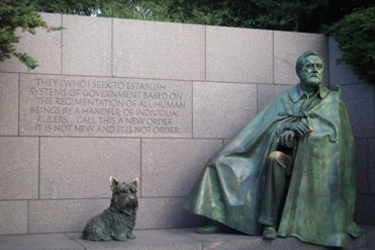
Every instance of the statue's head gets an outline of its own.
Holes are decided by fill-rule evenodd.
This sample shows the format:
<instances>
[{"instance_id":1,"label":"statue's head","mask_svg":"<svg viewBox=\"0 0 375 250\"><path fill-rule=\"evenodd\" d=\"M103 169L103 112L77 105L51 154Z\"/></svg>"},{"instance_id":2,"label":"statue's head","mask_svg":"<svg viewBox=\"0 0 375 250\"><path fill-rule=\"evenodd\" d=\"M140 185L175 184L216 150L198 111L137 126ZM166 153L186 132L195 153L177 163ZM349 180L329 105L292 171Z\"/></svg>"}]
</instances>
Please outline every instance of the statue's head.
<instances>
[{"instance_id":1,"label":"statue's head","mask_svg":"<svg viewBox=\"0 0 375 250\"><path fill-rule=\"evenodd\" d=\"M304 53L297 59L296 66L296 72L300 80L300 83L310 88L315 86L315 87L319 85L322 81L324 70L324 62L322 58L319 54L315 52L308 51Z\"/></svg>"}]
</instances>

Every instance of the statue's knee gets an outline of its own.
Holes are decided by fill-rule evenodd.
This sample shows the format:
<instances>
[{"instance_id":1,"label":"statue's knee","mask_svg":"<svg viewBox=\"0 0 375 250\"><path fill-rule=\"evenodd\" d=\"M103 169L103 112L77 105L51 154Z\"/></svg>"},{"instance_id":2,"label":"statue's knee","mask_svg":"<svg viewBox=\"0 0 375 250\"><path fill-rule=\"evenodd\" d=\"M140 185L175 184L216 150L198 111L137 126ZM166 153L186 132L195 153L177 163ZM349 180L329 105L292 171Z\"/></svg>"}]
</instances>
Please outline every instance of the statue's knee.
<instances>
[{"instance_id":1,"label":"statue's knee","mask_svg":"<svg viewBox=\"0 0 375 250\"><path fill-rule=\"evenodd\" d=\"M285 155L285 154L279 151L276 151L272 152L270 155L269 153L268 159L271 161L278 161L282 160L282 159Z\"/></svg>"},{"instance_id":2,"label":"statue's knee","mask_svg":"<svg viewBox=\"0 0 375 250\"><path fill-rule=\"evenodd\" d=\"M278 151L275 151L268 155L268 160L270 164L270 166L280 166L285 169L286 168L287 168L288 161L287 159L287 155L282 152ZM273 164L273 163L277 163L278 164Z\"/></svg>"}]
</instances>

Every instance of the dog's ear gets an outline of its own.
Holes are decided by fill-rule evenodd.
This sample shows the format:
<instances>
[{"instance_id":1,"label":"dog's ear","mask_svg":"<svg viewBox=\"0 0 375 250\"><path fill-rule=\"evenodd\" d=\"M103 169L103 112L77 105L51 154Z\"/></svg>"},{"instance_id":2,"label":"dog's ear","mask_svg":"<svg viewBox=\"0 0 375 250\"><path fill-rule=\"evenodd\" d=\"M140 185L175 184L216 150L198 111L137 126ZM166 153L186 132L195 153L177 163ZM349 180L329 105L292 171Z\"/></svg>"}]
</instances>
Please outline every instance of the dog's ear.
<instances>
[{"instance_id":1,"label":"dog's ear","mask_svg":"<svg viewBox=\"0 0 375 250\"><path fill-rule=\"evenodd\" d=\"M111 176L109 179L110 187L112 191L114 191L118 185L119 182L113 177Z\"/></svg>"},{"instance_id":2,"label":"dog's ear","mask_svg":"<svg viewBox=\"0 0 375 250\"><path fill-rule=\"evenodd\" d=\"M139 179L137 178L135 178L132 182L135 187L138 188L139 183Z\"/></svg>"}]
</instances>

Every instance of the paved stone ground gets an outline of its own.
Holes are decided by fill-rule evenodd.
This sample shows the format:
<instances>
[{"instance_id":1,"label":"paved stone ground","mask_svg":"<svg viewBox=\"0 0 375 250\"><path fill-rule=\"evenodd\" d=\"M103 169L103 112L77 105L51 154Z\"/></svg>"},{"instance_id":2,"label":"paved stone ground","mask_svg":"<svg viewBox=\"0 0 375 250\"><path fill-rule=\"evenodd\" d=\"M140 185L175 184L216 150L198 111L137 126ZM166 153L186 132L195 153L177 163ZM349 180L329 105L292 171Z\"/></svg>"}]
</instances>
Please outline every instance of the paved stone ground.
<instances>
[{"instance_id":1,"label":"paved stone ground","mask_svg":"<svg viewBox=\"0 0 375 250\"><path fill-rule=\"evenodd\" d=\"M119 250L123 249L132 250L209 250L240 250L244 249L249 250L269 250L273 249L284 250L317 250L340 249L338 248L328 248L309 244L305 244L294 238L279 239L272 241L265 241L260 237L256 237L234 234L222 234L202 235L196 234L194 229L171 229L169 230L145 230L135 231L137 239L126 242L93 242L77 239L81 235L77 234L46 234L24 235L0 236L0 250L87 250L91 249L108 250ZM356 240L349 239L347 246L343 250L347 249L368 250L375 250L375 227L370 227L367 235L363 236Z\"/></svg>"}]
</instances>

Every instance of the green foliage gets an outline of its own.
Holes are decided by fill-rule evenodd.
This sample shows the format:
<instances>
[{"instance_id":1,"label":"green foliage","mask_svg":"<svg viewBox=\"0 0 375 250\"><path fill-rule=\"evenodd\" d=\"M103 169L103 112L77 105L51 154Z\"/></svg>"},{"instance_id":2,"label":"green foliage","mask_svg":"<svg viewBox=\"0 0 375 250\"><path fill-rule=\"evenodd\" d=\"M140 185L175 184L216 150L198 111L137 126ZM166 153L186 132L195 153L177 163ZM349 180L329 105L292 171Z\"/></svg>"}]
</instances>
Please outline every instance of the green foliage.
<instances>
[{"instance_id":1,"label":"green foliage","mask_svg":"<svg viewBox=\"0 0 375 250\"><path fill-rule=\"evenodd\" d=\"M48 31L62 29L58 27L51 27L46 24L38 13L35 13L33 7L32 7L21 1L11 0L1 0L0 3L0 61L4 61L6 58L10 58L12 56L16 57L30 69L33 69L38 66L36 61L30 56L26 53L16 52L15 43L19 43L20 36L16 35L15 32L17 28L21 28L23 32L28 32L34 35L37 27L42 27L48 30Z\"/></svg>"},{"instance_id":2,"label":"green foliage","mask_svg":"<svg viewBox=\"0 0 375 250\"><path fill-rule=\"evenodd\" d=\"M341 60L339 62L345 62L353 66L355 71L365 78L369 83L375 83L375 7L369 7L371 8L362 9L344 17L343 19L327 28L327 33L333 37L339 44L339 46L343 53Z\"/></svg>"},{"instance_id":3,"label":"green foliage","mask_svg":"<svg viewBox=\"0 0 375 250\"><path fill-rule=\"evenodd\" d=\"M374 50L373 41L368 38L373 37L371 22L375 24L371 10L375 5L374 0L234 0L78 0L57 0L53 1L47 0L0 0L0 61L11 56L16 56L30 68L36 67L36 63L31 57L24 53L15 52L14 44L18 42L19 38L14 32L17 27L21 27L25 31L34 33L36 27L43 27L49 30L54 30L42 20L40 16L33 11L121 18L157 21L162 21L211 25L267 29L306 32L321 32L323 27L333 26L325 29L335 37L344 53L342 60L352 65L359 73L369 75L374 67L373 56ZM364 11L370 9L369 13ZM341 21L343 17L349 15Z\"/></svg>"},{"instance_id":4,"label":"green foliage","mask_svg":"<svg viewBox=\"0 0 375 250\"><path fill-rule=\"evenodd\" d=\"M52 0L54 1L48 0L23 0L21 1L26 2L34 7L36 11L56 13L69 14L85 15L89 16L97 14L100 9L109 2L113 2L109 0Z\"/></svg>"}]
</instances>

